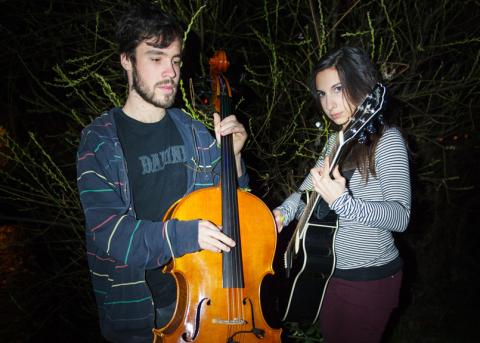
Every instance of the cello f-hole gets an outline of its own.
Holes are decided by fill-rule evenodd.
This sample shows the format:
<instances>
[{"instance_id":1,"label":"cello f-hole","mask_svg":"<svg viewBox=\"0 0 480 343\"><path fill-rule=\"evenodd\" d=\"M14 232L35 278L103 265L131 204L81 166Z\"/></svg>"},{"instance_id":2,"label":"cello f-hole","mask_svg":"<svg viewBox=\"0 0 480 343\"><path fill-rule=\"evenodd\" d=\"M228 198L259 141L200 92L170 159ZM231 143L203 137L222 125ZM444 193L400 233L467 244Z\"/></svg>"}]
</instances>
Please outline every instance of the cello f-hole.
<instances>
[{"instance_id":1,"label":"cello f-hole","mask_svg":"<svg viewBox=\"0 0 480 343\"><path fill-rule=\"evenodd\" d=\"M200 301L200 302L197 307L197 309L195 319L195 331L192 338L186 331L182 335L182 339L187 342L193 342L196 338L198 335L200 325L200 321L201 309L204 302L207 301L206 305L210 305L210 299L206 298L205 298Z\"/></svg>"}]
</instances>

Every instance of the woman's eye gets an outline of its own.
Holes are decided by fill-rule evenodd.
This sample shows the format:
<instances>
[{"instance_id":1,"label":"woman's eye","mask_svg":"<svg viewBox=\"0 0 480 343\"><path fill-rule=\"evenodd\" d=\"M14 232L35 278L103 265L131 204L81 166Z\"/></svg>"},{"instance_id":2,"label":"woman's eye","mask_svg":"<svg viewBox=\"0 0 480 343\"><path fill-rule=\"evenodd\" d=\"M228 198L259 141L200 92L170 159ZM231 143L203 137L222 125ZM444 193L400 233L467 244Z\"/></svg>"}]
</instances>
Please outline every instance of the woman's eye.
<instances>
[{"instance_id":1,"label":"woman's eye","mask_svg":"<svg viewBox=\"0 0 480 343\"><path fill-rule=\"evenodd\" d=\"M316 92L318 97L323 97L325 94L323 91L317 90Z\"/></svg>"},{"instance_id":2,"label":"woman's eye","mask_svg":"<svg viewBox=\"0 0 480 343\"><path fill-rule=\"evenodd\" d=\"M334 89L335 92L338 93L342 92L342 87L340 84L338 87L337 85Z\"/></svg>"}]
</instances>

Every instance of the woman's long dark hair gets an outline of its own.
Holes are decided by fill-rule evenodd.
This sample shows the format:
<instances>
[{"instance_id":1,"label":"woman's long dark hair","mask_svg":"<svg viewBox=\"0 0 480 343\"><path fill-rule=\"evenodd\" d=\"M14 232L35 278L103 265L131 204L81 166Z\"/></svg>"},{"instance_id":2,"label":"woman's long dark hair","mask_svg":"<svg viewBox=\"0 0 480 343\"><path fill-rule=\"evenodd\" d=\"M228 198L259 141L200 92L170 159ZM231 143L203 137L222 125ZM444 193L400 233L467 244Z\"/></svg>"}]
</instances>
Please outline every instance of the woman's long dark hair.
<instances>
[{"instance_id":1,"label":"woman's long dark hair","mask_svg":"<svg viewBox=\"0 0 480 343\"><path fill-rule=\"evenodd\" d=\"M347 100L356 107L361 103L379 80L378 73L375 67L366 53L360 48L345 46L327 53L320 61L313 70L310 85L311 92L314 97L316 105L320 112L324 112L317 94L316 83L316 77L319 72L333 67L337 70L342 87L343 93ZM366 183L368 181L368 170L372 175L376 176L374 155L378 141L384 131L385 125L375 133L370 135L368 140L364 145L354 141L348 146L348 155L341 167L344 169L349 169L358 168ZM333 128L338 131L342 128L333 123Z\"/></svg>"}]
</instances>

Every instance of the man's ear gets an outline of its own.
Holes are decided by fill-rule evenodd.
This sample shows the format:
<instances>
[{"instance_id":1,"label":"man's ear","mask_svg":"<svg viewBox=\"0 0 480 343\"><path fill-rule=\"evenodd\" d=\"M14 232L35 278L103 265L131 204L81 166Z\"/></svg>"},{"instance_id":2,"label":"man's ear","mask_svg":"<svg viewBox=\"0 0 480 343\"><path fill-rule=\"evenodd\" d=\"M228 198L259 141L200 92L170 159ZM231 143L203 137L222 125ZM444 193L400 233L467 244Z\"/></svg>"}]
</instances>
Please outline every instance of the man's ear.
<instances>
[{"instance_id":1,"label":"man's ear","mask_svg":"<svg viewBox=\"0 0 480 343\"><path fill-rule=\"evenodd\" d=\"M120 59L122 67L127 71L131 71L132 69L132 63L130 58L128 57L126 53L121 53L120 55Z\"/></svg>"}]
</instances>

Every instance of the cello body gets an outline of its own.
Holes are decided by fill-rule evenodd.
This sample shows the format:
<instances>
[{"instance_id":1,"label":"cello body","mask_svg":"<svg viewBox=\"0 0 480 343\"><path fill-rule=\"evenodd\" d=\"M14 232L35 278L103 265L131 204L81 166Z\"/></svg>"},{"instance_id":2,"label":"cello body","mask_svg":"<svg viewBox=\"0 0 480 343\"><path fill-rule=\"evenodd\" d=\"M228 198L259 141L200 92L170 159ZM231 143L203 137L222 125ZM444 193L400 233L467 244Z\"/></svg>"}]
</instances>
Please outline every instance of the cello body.
<instances>
[{"instance_id":1,"label":"cello body","mask_svg":"<svg viewBox=\"0 0 480 343\"><path fill-rule=\"evenodd\" d=\"M171 262L165 267L164 272L170 272L174 276L177 286L177 298L176 307L172 319L162 328L154 329L154 343L182 343L186 342L205 343L273 343L280 342L281 329L271 328L267 323L262 312L260 295L262 279L268 274L273 274L272 265L276 247L276 231L274 218L270 210L261 200L252 194L238 189L232 135L221 136L221 182L219 186L196 190L179 200L170 207L164 218L165 226L172 219L185 221L192 220L207 220L222 228L222 232L234 240L237 244L227 252L218 253L205 250L178 257L172 256ZM210 61L215 108L223 118L231 114L230 109L231 88L222 74L229 65L224 51L218 51ZM168 226L166 230L168 240Z\"/></svg>"},{"instance_id":2,"label":"cello body","mask_svg":"<svg viewBox=\"0 0 480 343\"><path fill-rule=\"evenodd\" d=\"M272 265L276 244L276 234L274 221L271 212L263 202L252 194L239 190L237 194L241 232L244 284L244 288L223 288L222 265L222 254L205 250L173 259L166 269L174 275L177 285L177 304L172 320L163 328L154 330L156 336L155 343L186 342L211 343L244 342L280 342L281 330L270 328L263 317L260 300L260 286L265 274L273 274ZM183 198L172 207L167 215L180 220L192 220L200 218L209 220L218 226L221 226L221 190L217 186L198 190Z\"/></svg>"}]
</instances>

